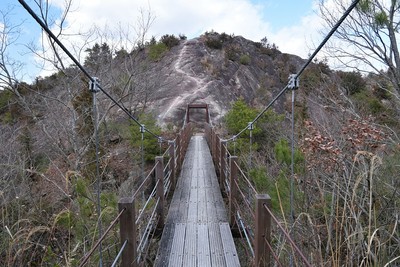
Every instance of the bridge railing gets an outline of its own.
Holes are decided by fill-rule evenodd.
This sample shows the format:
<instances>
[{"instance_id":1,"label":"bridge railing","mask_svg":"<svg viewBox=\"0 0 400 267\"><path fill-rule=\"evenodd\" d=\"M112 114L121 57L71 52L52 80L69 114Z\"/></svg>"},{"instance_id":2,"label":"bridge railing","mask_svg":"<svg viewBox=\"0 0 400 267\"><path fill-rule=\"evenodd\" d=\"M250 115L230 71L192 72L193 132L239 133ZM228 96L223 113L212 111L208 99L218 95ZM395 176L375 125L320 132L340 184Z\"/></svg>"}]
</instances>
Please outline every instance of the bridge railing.
<instances>
[{"instance_id":1,"label":"bridge railing","mask_svg":"<svg viewBox=\"0 0 400 267\"><path fill-rule=\"evenodd\" d=\"M292 239L286 229L273 213L271 207L271 200L268 194L259 194L255 188L252 182L240 166L237 156L229 154L227 142L220 138L213 127L206 125L205 133L207 142L208 142L216 170L219 176L219 180L221 191L228 199L228 215L229 221L232 231L237 231L244 241L246 254L251 259L254 266L272 266L272 260L274 260L278 266L286 266L288 262L283 263L280 256L272 241L271 234L272 229L282 232L289 245L293 255L297 255L303 266L311 266L306 258Z\"/></svg>"},{"instance_id":2,"label":"bridge railing","mask_svg":"<svg viewBox=\"0 0 400 267\"><path fill-rule=\"evenodd\" d=\"M176 179L180 171L182 164L192 133L193 128L191 124L186 124L182 130L177 135L175 139L169 142L168 147L163 155L155 157L155 162L151 169L137 188L133 195L129 197L121 198L118 203L118 214L103 235L86 255L81 260L79 266L85 266L89 259L96 249L111 230L119 222L120 240L121 246L119 252L111 266L115 266L120 261L119 266L123 267L127 266L131 267L141 266L145 261L149 251L151 240L155 233L162 230L164 225L164 218L166 214L166 197L171 194L175 187L177 181Z\"/></svg>"}]
</instances>

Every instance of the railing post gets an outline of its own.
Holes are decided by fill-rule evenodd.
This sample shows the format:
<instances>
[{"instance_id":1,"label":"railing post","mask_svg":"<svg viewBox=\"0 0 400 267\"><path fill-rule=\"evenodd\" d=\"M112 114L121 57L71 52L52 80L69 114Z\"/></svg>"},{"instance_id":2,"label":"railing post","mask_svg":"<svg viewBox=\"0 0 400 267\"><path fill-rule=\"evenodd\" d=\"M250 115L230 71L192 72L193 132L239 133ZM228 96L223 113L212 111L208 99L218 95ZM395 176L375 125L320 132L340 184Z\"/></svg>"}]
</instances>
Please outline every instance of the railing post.
<instances>
[{"instance_id":1,"label":"railing post","mask_svg":"<svg viewBox=\"0 0 400 267\"><path fill-rule=\"evenodd\" d=\"M210 126L211 125L207 124L205 126L205 134L207 142L208 147L210 147Z\"/></svg>"},{"instance_id":2,"label":"railing post","mask_svg":"<svg viewBox=\"0 0 400 267\"><path fill-rule=\"evenodd\" d=\"M211 151L213 161L215 164L215 151L216 147L215 146L216 140L216 136L215 132L214 127L212 127L211 134L211 142L212 146Z\"/></svg>"},{"instance_id":3,"label":"railing post","mask_svg":"<svg viewBox=\"0 0 400 267\"><path fill-rule=\"evenodd\" d=\"M220 139L218 135L216 135L215 146L215 164L217 173L221 174L220 173Z\"/></svg>"},{"instance_id":4,"label":"railing post","mask_svg":"<svg viewBox=\"0 0 400 267\"><path fill-rule=\"evenodd\" d=\"M221 140L220 143L220 148L221 146L220 153L220 161L221 165L220 172L220 187L223 188L223 184L226 178L226 158L227 154L226 147L227 142L225 140Z\"/></svg>"},{"instance_id":5,"label":"railing post","mask_svg":"<svg viewBox=\"0 0 400 267\"><path fill-rule=\"evenodd\" d=\"M171 180L171 189L173 192L175 188L176 178L176 172L175 167L176 169L175 162L175 141L169 141L169 150L170 164L169 168L171 171L170 182Z\"/></svg>"},{"instance_id":6,"label":"railing post","mask_svg":"<svg viewBox=\"0 0 400 267\"><path fill-rule=\"evenodd\" d=\"M180 151L181 147L181 142L180 133L178 133L176 137L176 160L177 164L176 167L177 173L180 171L181 165Z\"/></svg>"},{"instance_id":7,"label":"railing post","mask_svg":"<svg viewBox=\"0 0 400 267\"><path fill-rule=\"evenodd\" d=\"M271 200L269 194L256 194L255 221L255 228L254 251L254 262L255 266L270 266L270 252L266 243L266 239L271 245L271 240L270 236L271 232L271 216L264 207L264 203L269 209L271 206Z\"/></svg>"},{"instance_id":8,"label":"railing post","mask_svg":"<svg viewBox=\"0 0 400 267\"><path fill-rule=\"evenodd\" d=\"M237 156L231 156L230 159L230 178L229 205L229 219L230 227L233 228L235 223L235 219L236 209L234 203L234 201L237 196L237 189L236 185L237 177Z\"/></svg>"},{"instance_id":9,"label":"railing post","mask_svg":"<svg viewBox=\"0 0 400 267\"><path fill-rule=\"evenodd\" d=\"M183 159L187 148L188 138L190 130L190 126L189 124L185 127L184 132L184 133L182 137L182 144L183 142L181 154L181 159Z\"/></svg>"},{"instance_id":10,"label":"railing post","mask_svg":"<svg viewBox=\"0 0 400 267\"><path fill-rule=\"evenodd\" d=\"M159 217L157 228L162 229L164 225L164 169L163 156L156 156L155 160L157 165L155 170L156 180L158 183L156 190L156 194L159 199L159 201L157 209L157 213Z\"/></svg>"},{"instance_id":11,"label":"railing post","mask_svg":"<svg viewBox=\"0 0 400 267\"><path fill-rule=\"evenodd\" d=\"M121 198L118 203L118 208L120 212L124 210L119 220L120 222L120 234L121 246L127 241L126 247L122 253L121 258L121 267L136 267L137 265L136 256L137 258L137 246L136 233L135 202L134 198L130 197L128 198Z\"/></svg>"}]
</instances>

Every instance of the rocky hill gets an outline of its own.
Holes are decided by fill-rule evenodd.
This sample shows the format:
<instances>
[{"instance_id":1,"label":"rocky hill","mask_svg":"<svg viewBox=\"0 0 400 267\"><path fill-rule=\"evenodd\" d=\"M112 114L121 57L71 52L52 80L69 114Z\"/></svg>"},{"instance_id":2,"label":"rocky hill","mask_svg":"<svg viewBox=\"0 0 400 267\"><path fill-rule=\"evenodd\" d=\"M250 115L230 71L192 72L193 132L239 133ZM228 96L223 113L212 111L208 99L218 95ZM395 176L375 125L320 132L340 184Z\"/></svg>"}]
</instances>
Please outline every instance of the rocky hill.
<instances>
[{"instance_id":1,"label":"rocky hill","mask_svg":"<svg viewBox=\"0 0 400 267\"><path fill-rule=\"evenodd\" d=\"M182 117L187 104L198 102L210 104L212 120L218 121L225 115L233 102L240 98L253 105L259 102L264 98L271 96L285 85L290 71L294 72L303 61L298 57L291 55L284 54L268 44L257 43L247 40L240 36L236 37L217 33L206 33L200 37L190 40L184 40L174 47L158 62L159 74L164 77L167 85L159 90L155 98L153 107L157 107L156 114L160 114L158 120L160 124L174 122ZM281 105L277 108L282 110Z\"/></svg>"}]
</instances>

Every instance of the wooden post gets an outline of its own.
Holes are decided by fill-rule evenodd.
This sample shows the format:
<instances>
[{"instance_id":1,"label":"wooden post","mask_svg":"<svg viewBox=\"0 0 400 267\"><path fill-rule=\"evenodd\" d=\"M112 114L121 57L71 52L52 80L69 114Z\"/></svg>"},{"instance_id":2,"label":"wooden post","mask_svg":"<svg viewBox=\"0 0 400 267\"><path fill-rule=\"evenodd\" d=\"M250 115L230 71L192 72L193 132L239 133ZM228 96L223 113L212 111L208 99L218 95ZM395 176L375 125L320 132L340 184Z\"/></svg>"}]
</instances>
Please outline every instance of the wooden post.
<instances>
[{"instance_id":1,"label":"wooden post","mask_svg":"<svg viewBox=\"0 0 400 267\"><path fill-rule=\"evenodd\" d=\"M181 158L183 159L187 148L189 132L190 132L190 125L187 125L187 127L185 127L184 132L184 136L182 138L183 144L182 146L183 150L182 148L182 153Z\"/></svg>"},{"instance_id":2,"label":"wooden post","mask_svg":"<svg viewBox=\"0 0 400 267\"><path fill-rule=\"evenodd\" d=\"M156 190L156 194L159 199L159 201L157 209L157 213L159 217L157 228L162 229L164 225L164 169L163 156L156 156L155 160L157 165L155 170L156 180L158 183Z\"/></svg>"},{"instance_id":3,"label":"wooden post","mask_svg":"<svg viewBox=\"0 0 400 267\"><path fill-rule=\"evenodd\" d=\"M170 164L169 168L171 171L170 182L171 180L171 191L174 191L176 183L176 172L175 167L176 169L175 162L175 141L169 141L169 150Z\"/></svg>"},{"instance_id":4,"label":"wooden post","mask_svg":"<svg viewBox=\"0 0 400 267\"><path fill-rule=\"evenodd\" d=\"M222 190L223 186L223 185L226 178L226 159L227 153L226 148L227 142L223 140L221 140L220 143L220 148L221 146L220 153L220 160L221 164L220 175L220 186Z\"/></svg>"},{"instance_id":5,"label":"wooden post","mask_svg":"<svg viewBox=\"0 0 400 267\"><path fill-rule=\"evenodd\" d=\"M179 155L181 162L182 163L184 159L184 153L186 145L187 126L188 127L187 125L183 130L181 136L181 140L180 138L181 145L179 153L181 155Z\"/></svg>"},{"instance_id":6,"label":"wooden post","mask_svg":"<svg viewBox=\"0 0 400 267\"><path fill-rule=\"evenodd\" d=\"M210 128L209 124L206 124L205 127L205 136L207 143L208 146L210 147L209 131L209 126Z\"/></svg>"},{"instance_id":7,"label":"wooden post","mask_svg":"<svg viewBox=\"0 0 400 267\"><path fill-rule=\"evenodd\" d=\"M237 165L236 165L238 158L237 156L231 156L230 159L230 182L229 203L229 221L231 229L234 227L235 223L235 219L236 209L234 203L234 201L237 195L237 189L236 185L237 177Z\"/></svg>"},{"instance_id":8,"label":"wooden post","mask_svg":"<svg viewBox=\"0 0 400 267\"><path fill-rule=\"evenodd\" d=\"M180 133L178 133L176 137L176 155L175 155L177 159L176 161L177 163L176 169L177 173L180 171L181 165L180 151L181 147L181 142Z\"/></svg>"},{"instance_id":9,"label":"wooden post","mask_svg":"<svg viewBox=\"0 0 400 267\"><path fill-rule=\"evenodd\" d=\"M215 153L214 158L215 156L215 165L217 174L221 175L220 174L220 139L218 135L216 135L215 146Z\"/></svg>"},{"instance_id":10,"label":"wooden post","mask_svg":"<svg viewBox=\"0 0 400 267\"><path fill-rule=\"evenodd\" d=\"M137 248L136 231L135 206L135 202L134 198L131 197L127 198L121 198L118 203L119 212L124 211L119 219L120 223L120 234L121 246L127 240L127 244L121 256L121 267L136 267L137 265L136 256L137 258Z\"/></svg>"},{"instance_id":11,"label":"wooden post","mask_svg":"<svg viewBox=\"0 0 400 267\"><path fill-rule=\"evenodd\" d=\"M216 137L214 127L212 127L211 130L211 145L212 143L211 153L214 164L215 162L215 147L216 139L215 141Z\"/></svg>"},{"instance_id":12,"label":"wooden post","mask_svg":"<svg viewBox=\"0 0 400 267\"><path fill-rule=\"evenodd\" d=\"M210 105L206 104L206 109L205 107L206 111L206 122L209 123L210 123L209 108L208 109L209 106Z\"/></svg>"},{"instance_id":13,"label":"wooden post","mask_svg":"<svg viewBox=\"0 0 400 267\"><path fill-rule=\"evenodd\" d=\"M186 123L189 123L190 121L190 114L189 116L190 108L188 103L186 113Z\"/></svg>"},{"instance_id":14,"label":"wooden post","mask_svg":"<svg viewBox=\"0 0 400 267\"><path fill-rule=\"evenodd\" d=\"M271 240L270 236L271 232L271 217L263 205L266 204L271 209L271 200L268 194L256 194L255 221L255 228L254 251L254 262L255 266L270 266L270 252L267 245L266 246L265 239L271 244Z\"/></svg>"}]
</instances>

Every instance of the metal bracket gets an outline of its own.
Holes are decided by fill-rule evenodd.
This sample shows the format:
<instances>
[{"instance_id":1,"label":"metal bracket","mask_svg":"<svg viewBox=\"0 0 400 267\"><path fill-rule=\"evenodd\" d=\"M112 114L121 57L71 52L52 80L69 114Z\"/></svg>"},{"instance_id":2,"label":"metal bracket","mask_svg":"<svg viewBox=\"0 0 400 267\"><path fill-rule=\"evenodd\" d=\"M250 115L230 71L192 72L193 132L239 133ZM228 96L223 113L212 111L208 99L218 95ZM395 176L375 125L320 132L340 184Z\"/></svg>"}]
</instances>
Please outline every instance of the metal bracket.
<instances>
[{"instance_id":1,"label":"metal bracket","mask_svg":"<svg viewBox=\"0 0 400 267\"><path fill-rule=\"evenodd\" d=\"M141 133L145 133L146 130L145 125L142 124L140 127L140 131Z\"/></svg>"},{"instance_id":2,"label":"metal bracket","mask_svg":"<svg viewBox=\"0 0 400 267\"><path fill-rule=\"evenodd\" d=\"M96 93L100 91L99 84L100 86L99 82L100 82L99 78L95 77L91 77L93 78L89 81L89 90L94 93Z\"/></svg>"},{"instance_id":3,"label":"metal bracket","mask_svg":"<svg viewBox=\"0 0 400 267\"><path fill-rule=\"evenodd\" d=\"M299 76L298 78L297 74L290 74L288 78L289 80L288 84L288 88L292 90L295 90L299 88Z\"/></svg>"},{"instance_id":4,"label":"metal bracket","mask_svg":"<svg viewBox=\"0 0 400 267\"><path fill-rule=\"evenodd\" d=\"M248 129L250 130L254 130L254 126L253 122L249 122L248 125Z\"/></svg>"}]
</instances>

